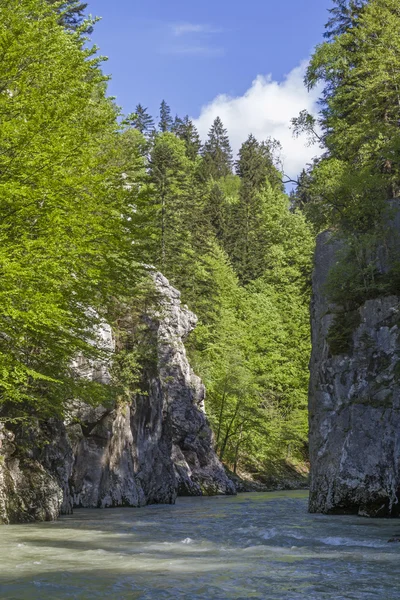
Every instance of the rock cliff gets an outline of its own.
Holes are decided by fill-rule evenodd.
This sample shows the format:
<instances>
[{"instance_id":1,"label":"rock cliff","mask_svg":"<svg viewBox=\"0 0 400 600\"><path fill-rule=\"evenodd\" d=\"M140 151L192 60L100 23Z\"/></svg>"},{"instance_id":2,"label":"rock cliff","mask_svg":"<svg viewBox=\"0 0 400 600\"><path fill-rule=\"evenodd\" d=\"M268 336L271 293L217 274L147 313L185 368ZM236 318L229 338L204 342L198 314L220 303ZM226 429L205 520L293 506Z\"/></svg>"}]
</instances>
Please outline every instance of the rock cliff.
<instances>
[{"instance_id":1,"label":"rock cliff","mask_svg":"<svg viewBox=\"0 0 400 600\"><path fill-rule=\"evenodd\" d=\"M326 513L355 513L366 516L383 517L400 516L400 298L392 295L368 300L355 311L349 347L340 354L330 346L329 330L337 314L337 307L328 303L324 287L329 271L335 263L342 244L325 231L317 240L313 281L313 296L311 308L312 340L309 399L311 476L310 511ZM394 230L390 235L393 243L398 244L396 230L400 231L399 213L393 222ZM382 273L387 269L382 248L376 261Z\"/></svg>"},{"instance_id":2,"label":"rock cliff","mask_svg":"<svg viewBox=\"0 0 400 600\"><path fill-rule=\"evenodd\" d=\"M53 419L37 428L31 427L21 440L10 428L2 426L0 430L0 523L55 519L61 513L70 513L74 507L93 507L140 506L151 503L173 503L177 495L234 494L236 489L227 476L213 449L212 434L204 412L205 391L202 382L192 371L185 352L184 339L195 326L197 319L180 301L180 295L159 272L152 274L159 298L158 309L146 315L145 319L157 351L156 368L144 374L146 393L135 395L131 402L105 407L93 407L77 402L71 404L68 417L64 423ZM109 378L108 365L103 363L86 363L78 361L76 366L83 376L107 382ZM103 346L113 349L112 329L105 325L101 335Z\"/></svg>"}]
</instances>

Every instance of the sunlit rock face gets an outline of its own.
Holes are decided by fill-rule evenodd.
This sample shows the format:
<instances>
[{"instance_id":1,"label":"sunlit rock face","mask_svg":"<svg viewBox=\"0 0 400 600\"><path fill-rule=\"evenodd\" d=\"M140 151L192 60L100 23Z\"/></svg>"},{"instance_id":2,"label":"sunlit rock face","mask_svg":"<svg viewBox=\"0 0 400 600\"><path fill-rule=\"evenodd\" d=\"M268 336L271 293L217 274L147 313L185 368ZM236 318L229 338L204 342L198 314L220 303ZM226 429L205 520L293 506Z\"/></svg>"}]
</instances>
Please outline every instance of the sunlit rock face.
<instances>
[{"instance_id":1,"label":"sunlit rock face","mask_svg":"<svg viewBox=\"0 0 400 600\"><path fill-rule=\"evenodd\" d=\"M332 354L328 333L338 308L328 303L324 288L329 271L336 261L341 244L333 239L329 233L322 233L317 240L311 311L312 335L312 353L310 365L310 388L309 393L311 484L309 508L311 512L332 513L357 513L364 516L383 517L400 515L400 414L400 298L394 295L369 300L358 309L349 350L342 354ZM400 229L398 213L392 223L394 236ZM383 273L387 267L383 258L380 267Z\"/></svg>"},{"instance_id":2,"label":"sunlit rock face","mask_svg":"<svg viewBox=\"0 0 400 600\"><path fill-rule=\"evenodd\" d=\"M0 450L0 522L12 522L55 519L60 513L69 513L76 507L92 507L141 506L151 503L173 503L177 495L234 494L235 489L213 451L212 434L204 412L205 389L201 381L192 371L186 355L184 340L196 324L197 320L194 314L181 304L180 295L159 272L152 275L159 298L158 309L144 316L156 354L156 366L142 374L146 394L137 394L132 401L106 407L101 406L93 407L80 402L71 403L68 416L64 423L55 420L43 425L40 431L31 430L25 442L26 452L17 451L13 433L3 428L0 434L2 446ZM78 359L73 365L83 377L106 383L110 380L109 363L96 361L89 362ZM112 355L114 344L111 328L105 324L99 331L99 344ZM51 442L42 445L36 443L39 438Z\"/></svg>"},{"instance_id":3,"label":"sunlit rock face","mask_svg":"<svg viewBox=\"0 0 400 600\"><path fill-rule=\"evenodd\" d=\"M205 389L199 377L194 374L186 355L184 340L197 324L197 317L185 307L181 305L179 292L170 286L168 280L159 273L155 273L154 280L161 299L161 309L159 314L151 318L152 325L157 331L158 361L158 371L156 380L152 382L154 389L161 390L164 409L171 428L172 450L172 458L176 477L178 493L182 495L194 495L235 494L235 487L227 477L213 449L212 433L207 421L204 410Z\"/></svg>"}]
</instances>

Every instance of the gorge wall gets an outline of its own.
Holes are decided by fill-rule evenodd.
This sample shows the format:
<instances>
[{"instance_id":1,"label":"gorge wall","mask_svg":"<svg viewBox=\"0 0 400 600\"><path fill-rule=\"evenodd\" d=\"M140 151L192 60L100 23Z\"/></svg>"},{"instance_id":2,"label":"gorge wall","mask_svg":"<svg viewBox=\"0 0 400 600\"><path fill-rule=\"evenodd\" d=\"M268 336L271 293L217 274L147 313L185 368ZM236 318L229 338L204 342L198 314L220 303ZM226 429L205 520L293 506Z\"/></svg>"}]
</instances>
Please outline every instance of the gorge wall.
<instances>
[{"instance_id":1,"label":"gorge wall","mask_svg":"<svg viewBox=\"0 0 400 600\"><path fill-rule=\"evenodd\" d=\"M31 427L21 440L10 427L0 426L0 522L8 523L55 519L60 514L70 513L74 507L93 507L140 506L151 503L173 503L177 495L234 494L236 489L227 476L213 449L212 434L204 412L205 391L202 382L193 372L186 356L184 339L195 326L197 319L180 301L180 295L159 272L152 275L159 297L158 310L145 317L156 345L157 363L153 372L145 373L147 393L135 395L131 401L107 407L93 407L77 402L72 402L67 419L63 422L53 419L42 425ZM107 364L81 364L85 376L108 381ZM101 333L103 345L113 348L112 330L105 325Z\"/></svg>"},{"instance_id":2,"label":"gorge wall","mask_svg":"<svg viewBox=\"0 0 400 600\"><path fill-rule=\"evenodd\" d=\"M313 277L313 296L311 308L312 338L311 374L309 396L311 483L309 508L311 512L332 513L356 513L360 515L375 517L400 516L400 298L396 295L378 297L368 300L356 310L348 349L339 354L330 345L329 331L335 319L339 319L337 306L330 304L324 287L330 270L338 260L338 253L344 245L327 232L318 236ZM400 213L397 209L397 213L388 224L387 242L375 258L381 274L387 272L389 267L386 257L388 248L399 247Z\"/></svg>"}]
</instances>

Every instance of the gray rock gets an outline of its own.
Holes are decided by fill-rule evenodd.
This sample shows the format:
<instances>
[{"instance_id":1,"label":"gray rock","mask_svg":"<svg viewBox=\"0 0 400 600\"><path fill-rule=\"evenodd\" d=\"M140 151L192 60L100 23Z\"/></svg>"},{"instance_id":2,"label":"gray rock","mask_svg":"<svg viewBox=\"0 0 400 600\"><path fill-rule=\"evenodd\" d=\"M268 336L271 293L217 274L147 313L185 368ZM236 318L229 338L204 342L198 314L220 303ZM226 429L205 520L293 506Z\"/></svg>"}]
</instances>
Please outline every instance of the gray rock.
<instances>
[{"instance_id":1,"label":"gray rock","mask_svg":"<svg viewBox=\"0 0 400 600\"><path fill-rule=\"evenodd\" d=\"M151 503L173 503L177 495L234 494L235 489L214 452L212 435L204 410L205 390L203 384L190 367L183 342L198 320L180 301L180 295L159 272L152 275L159 298L159 309L144 316L157 352L156 368L143 373L147 394L137 394L131 401L108 407L101 406L93 407L80 402L71 403L65 423L54 420L19 434L18 446L25 446L25 451L16 449L13 432L3 426L0 432L0 523L55 519L60 513L70 513L74 507L92 507L141 506ZM110 381L110 362L112 358L102 361L85 361L78 358L72 366L84 377L105 383ZM98 330L99 345L111 354L115 348L111 330L106 324Z\"/></svg>"},{"instance_id":2,"label":"gray rock","mask_svg":"<svg viewBox=\"0 0 400 600\"><path fill-rule=\"evenodd\" d=\"M312 354L310 364L309 406L311 481L309 508L311 512L334 513L354 513L365 516L383 517L400 515L399 495L400 489L400 342L399 333L400 299L396 296L383 297L367 301L358 311L358 323L352 335L352 350L340 355L333 355L328 344L328 332L338 308L329 304L324 292L324 286L329 271L337 259L337 254L342 245L326 232L318 236L313 277L313 297L311 307L312 341ZM380 267L383 273L387 268L387 257L382 249L380 256Z\"/></svg>"},{"instance_id":3,"label":"gray rock","mask_svg":"<svg viewBox=\"0 0 400 600\"><path fill-rule=\"evenodd\" d=\"M162 298L160 314L152 321L157 324L158 348L158 363L159 383L163 392L168 413L171 421L172 443L172 457L180 495L197 495L234 494L236 490L231 480L227 477L223 468L214 451L212 433L205 416L205 389L199 377L194 374L187 359L184 341L197 324L197 317L185 307L181 305L179 292L170 286L168 280L159 273L155 273L153 277L158 291Z\"/></svg>"},{"instance_id":4,"label":"gray rock","mask_svg":"<svg viewBox=\"0 0 400 600\"><path fill-rule=\"evenodd\" d=\"M62 486L57 478L57 474L52 472L32 456L19 452L15 444L15 437L13 433L0 424L0 523L6 524L11 523L55 520L63 508L64 499Z\"/></svg>"}]
</instances>

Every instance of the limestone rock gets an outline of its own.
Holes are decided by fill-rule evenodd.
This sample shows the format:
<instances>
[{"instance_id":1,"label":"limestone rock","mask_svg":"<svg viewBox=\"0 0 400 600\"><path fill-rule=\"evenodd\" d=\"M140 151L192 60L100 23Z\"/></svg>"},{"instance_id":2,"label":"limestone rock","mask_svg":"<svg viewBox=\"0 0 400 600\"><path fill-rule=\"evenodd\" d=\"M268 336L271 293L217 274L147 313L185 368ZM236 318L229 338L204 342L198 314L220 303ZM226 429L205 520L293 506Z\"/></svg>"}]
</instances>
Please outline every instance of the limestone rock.
<instances>
[{"instance_id":1,"label":"limestone rock","mask_svg":"<svg viewBox=\"0 0 400 600\"><path fill-rule=\"evenodd\" d=\"M161 311L155 321L158 325L158 367L159 379L171 421L173 449L172 454L180 495L194 495L235 494L235 487L226 474L214 451L212 435L204 410L205 389L199 377L195 375L187 359L184 341L197 324L197 317L185 307L181 305L179 292L170 286L168 281L160 272L153 275L156 287L162 298Z\"/></svg>"},{"instance_id":2,"label":"limestone rock","mask_svg":"<svg viewBox=\"0 0 400 600\"><path fill-rule=\"evenodd\" d=\"M151 503L173 503L177 495L234 494L236 489L227 476L213 449L212 434L204 412L205 388L191 368L186 355L184 340L197 323L195 315L181 305L180 295L159 272L152 275L159 298L158 309L143 316L150 330L157 357L155 369L142 373L147 394L137 394L129 403L93 407L81 402L72 402L65 423L53 419L40 428L34 427L20 435L19 441L27 450L18 450L13 442L14 432L4 427L0 432L2 443L0 450L0 522L12 522L55 519L60 513L70 513L74 507L92 507L141 506ZM105 383L110 382L109 361L86 361L77 358L73 366L84 377ZM112 353L114 346L111 328L106 324L98 332L100 346Z\"/></svg>"},{"instance_id":3,"label":"limestone rock","mask_svg":"<svg viewBox=\"0 0 400 600\"><path fill-rule=\"evenodd\" d=\"M56 474L47 469L41 462L31 455L25 455L17 450L15 443L15 435L10 431L0 424L0 523L6 524L11 523L55 520L60 513L63 507L64 498L62 485Z\"/></svg>"},{"instance_id":4,"label":"limestone rock","mask_svg":"<svg viewBox=\"0 0 400 600\"><path fill-rule=\"evenodd\" d=\"M329 304L324 292L324 286L329 270L335 263L341 244L325 231L317 240L313 281L313 297L311 306L312 346L309 398L311 479L310 511L326 513L357 513L361 515L378 517L400 516L400 472L400 298L396 296L383 297L369 300L359 308L357 322L352 335L352 349L343 354L333 356L328 341L328 332L334 318L335 308ZM385 271L386 259L381 259L381 270Z\"/></svg>"}]
</instances>

